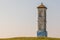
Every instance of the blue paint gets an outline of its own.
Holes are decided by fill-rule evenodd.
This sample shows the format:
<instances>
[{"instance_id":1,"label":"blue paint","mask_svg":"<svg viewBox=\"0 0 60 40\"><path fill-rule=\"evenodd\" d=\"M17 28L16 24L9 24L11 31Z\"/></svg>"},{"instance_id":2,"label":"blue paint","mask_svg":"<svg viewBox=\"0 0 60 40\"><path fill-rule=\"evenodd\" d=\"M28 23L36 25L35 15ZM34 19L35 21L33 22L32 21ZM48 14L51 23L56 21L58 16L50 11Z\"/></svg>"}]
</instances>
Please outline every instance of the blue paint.
<instances>
[{"instance_id":1,"label":"blue paint","mask_svg":"<svg viewBox=\"0 0 60 40\"><path fill-rule=\"evenodd\" d=\"M38 31L37 34L38 37L47 37L47 31Z\"/></svg>"}]
</instances>

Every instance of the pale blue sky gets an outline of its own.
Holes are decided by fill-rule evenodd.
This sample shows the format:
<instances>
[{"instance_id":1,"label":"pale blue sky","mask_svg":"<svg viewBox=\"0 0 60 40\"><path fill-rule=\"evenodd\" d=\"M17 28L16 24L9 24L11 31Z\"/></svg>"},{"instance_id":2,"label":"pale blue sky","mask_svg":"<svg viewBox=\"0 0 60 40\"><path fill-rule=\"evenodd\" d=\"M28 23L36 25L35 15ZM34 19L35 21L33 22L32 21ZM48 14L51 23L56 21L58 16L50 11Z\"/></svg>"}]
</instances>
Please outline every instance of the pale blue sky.
<instances>
[{"instance_id":1,"label":"pale blue sky","mask_svg":"<svg viewBox=\"0 0 60 40\"><path fill-rule=\"evenodd\" d=\"M20 36L24 37L22 36L28 37L32 37L30 36L35 37L36 35L38 25L37 27L37 20L38 22L37 16L38 12L37 7L38 6L41 4L42 1L44 5L48 8L47 11L47 25L48 37L60 37L60 10L59 12L60 8L60 0L0 0L0 38L5 37L17 37L15 36L20 37L18 36L22 37Z\"/></svg>"}]
</instances>

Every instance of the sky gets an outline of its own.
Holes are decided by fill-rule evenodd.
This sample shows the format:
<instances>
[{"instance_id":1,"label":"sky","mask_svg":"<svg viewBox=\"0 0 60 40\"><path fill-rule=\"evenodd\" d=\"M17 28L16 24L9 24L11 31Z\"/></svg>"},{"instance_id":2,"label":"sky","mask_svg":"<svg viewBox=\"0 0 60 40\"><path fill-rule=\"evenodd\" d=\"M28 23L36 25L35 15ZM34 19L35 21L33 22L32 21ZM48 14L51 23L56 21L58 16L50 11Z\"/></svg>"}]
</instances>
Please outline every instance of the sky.
<instances>
[{"instance_id":1,"label":"sky","mask_svg":"<svg viewBox=\"0 0 60 40\"><path fill-rule=\"evenodd\" d=\"M0 38L14 37L36 37L37 35L37 31L38 25L37 27L38 23L37 25L38 21L37 23L38 20L37 15L38 15L38 11L37 6L39 6L41 3L42 1L44 5L48 8L47 11L47 27L48 37L53 37L60 38L60 10L59 12L60 8L60 0L0 0Z\"/></svg>"}]
</instances>

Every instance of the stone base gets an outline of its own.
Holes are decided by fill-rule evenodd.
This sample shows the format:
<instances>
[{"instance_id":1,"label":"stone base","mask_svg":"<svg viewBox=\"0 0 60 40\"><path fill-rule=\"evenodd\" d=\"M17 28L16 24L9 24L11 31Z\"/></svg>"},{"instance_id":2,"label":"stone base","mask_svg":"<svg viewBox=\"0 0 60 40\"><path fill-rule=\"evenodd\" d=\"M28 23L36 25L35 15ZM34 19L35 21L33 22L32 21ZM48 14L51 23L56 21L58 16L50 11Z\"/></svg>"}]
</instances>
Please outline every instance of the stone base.
<instances>
[{"instance_id":1,"label":"stone base","mask_svg":"<svg viewBox=\"0 0 60 40\"><path fill-rule=\"evenodd\" d=\"M47 37L47 31L37 31L37 37Z\"/></svg>"}]
</instances>

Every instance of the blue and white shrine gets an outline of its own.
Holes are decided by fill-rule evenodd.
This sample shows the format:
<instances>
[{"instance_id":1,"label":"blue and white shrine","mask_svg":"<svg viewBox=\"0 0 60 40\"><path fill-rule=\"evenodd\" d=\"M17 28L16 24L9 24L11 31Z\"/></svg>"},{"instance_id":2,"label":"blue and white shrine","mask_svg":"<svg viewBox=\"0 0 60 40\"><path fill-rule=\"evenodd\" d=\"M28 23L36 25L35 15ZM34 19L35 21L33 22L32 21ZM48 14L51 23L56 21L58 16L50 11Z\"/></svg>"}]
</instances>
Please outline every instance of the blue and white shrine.
<instances>
[{"instance_id":1,"label":"blue and white shrine","mask_svg":"<svg viewBox=\"0 0 60 40\"><path fill-rule=\"evenodd\" d=\"M46 13L47 7L45 5L44 6L42 2L41 5L37 7L38 9L38 26L37 37L47 37L46 25Z\"/></svg>"}]
</instances>

